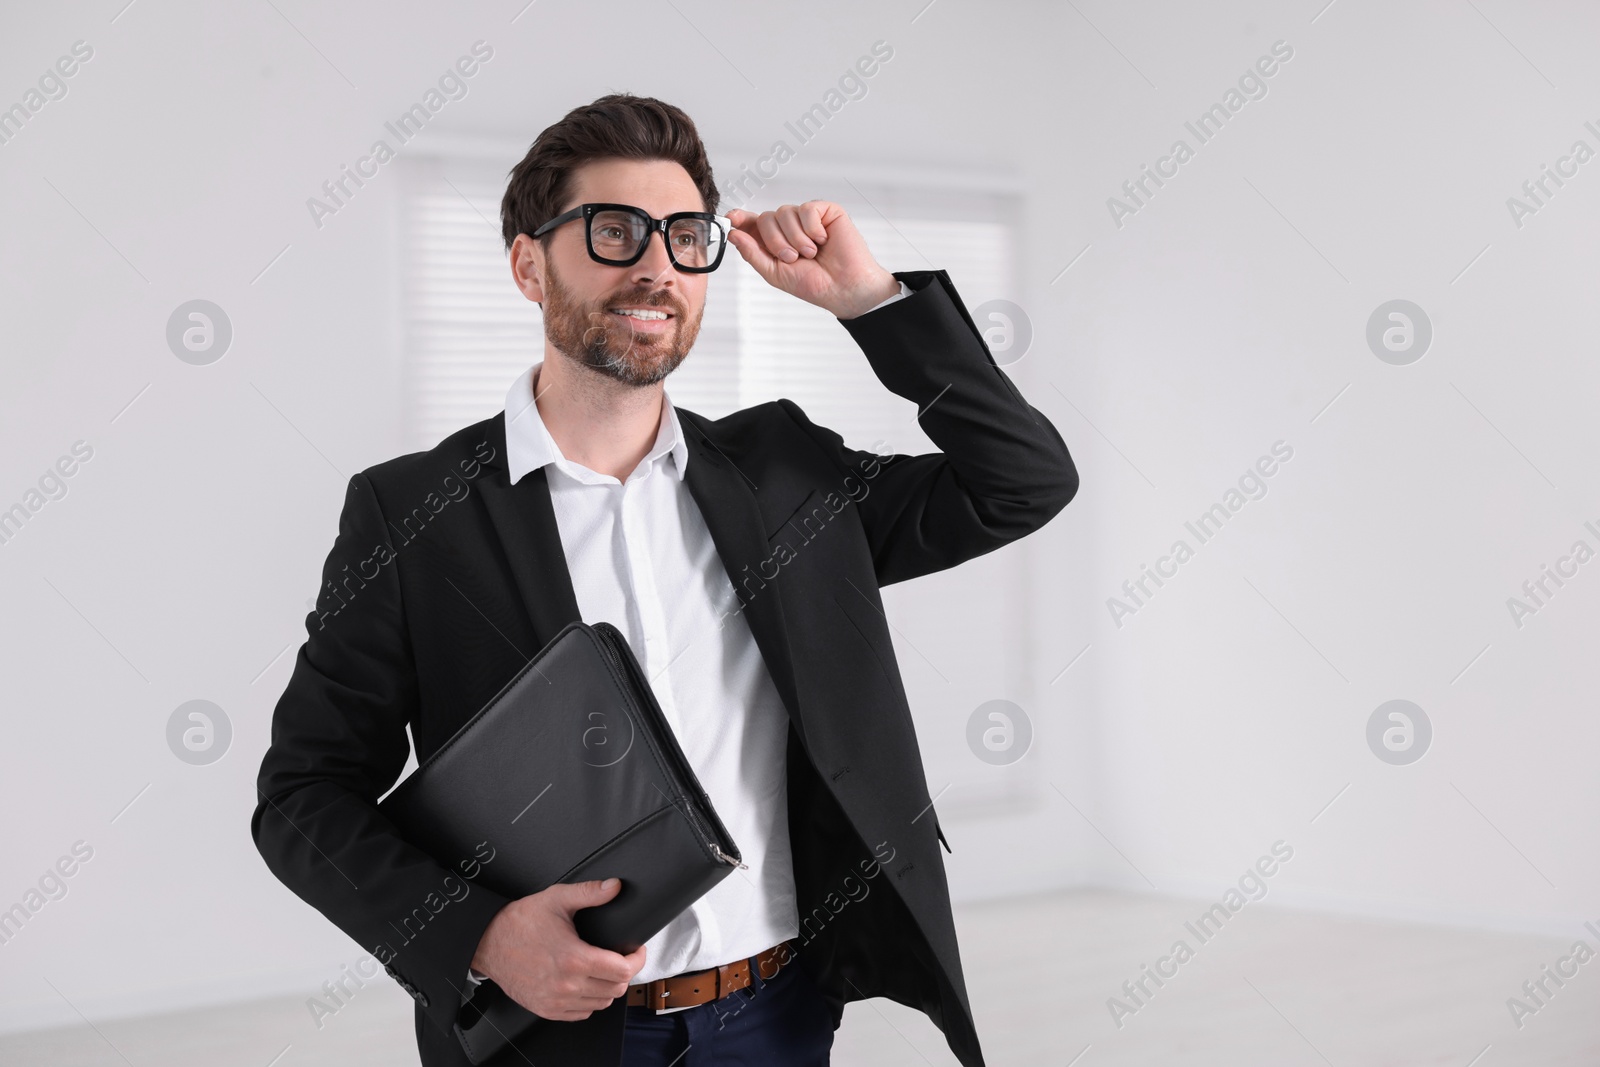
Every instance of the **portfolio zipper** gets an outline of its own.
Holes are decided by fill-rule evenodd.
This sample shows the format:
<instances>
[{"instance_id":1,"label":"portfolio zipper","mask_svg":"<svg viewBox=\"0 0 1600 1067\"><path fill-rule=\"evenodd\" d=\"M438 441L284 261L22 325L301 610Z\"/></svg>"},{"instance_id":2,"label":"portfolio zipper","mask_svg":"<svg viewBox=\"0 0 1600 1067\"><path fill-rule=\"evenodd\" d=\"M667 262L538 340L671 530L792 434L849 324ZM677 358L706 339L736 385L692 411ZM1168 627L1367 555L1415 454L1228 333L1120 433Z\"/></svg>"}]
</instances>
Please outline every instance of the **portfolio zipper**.
<instances>
[{"instance_id":1,"label":"portfolio zipper","mask_svg":"<svg viewBox=\"0 0 1600 1067\"><path fill-rule=\"evenodd\" d=\"M710 847L716 857L724 862L742 869L748 869L748 865L723 852L713 841L710 845Z\"/></svg>"}]
</instances>

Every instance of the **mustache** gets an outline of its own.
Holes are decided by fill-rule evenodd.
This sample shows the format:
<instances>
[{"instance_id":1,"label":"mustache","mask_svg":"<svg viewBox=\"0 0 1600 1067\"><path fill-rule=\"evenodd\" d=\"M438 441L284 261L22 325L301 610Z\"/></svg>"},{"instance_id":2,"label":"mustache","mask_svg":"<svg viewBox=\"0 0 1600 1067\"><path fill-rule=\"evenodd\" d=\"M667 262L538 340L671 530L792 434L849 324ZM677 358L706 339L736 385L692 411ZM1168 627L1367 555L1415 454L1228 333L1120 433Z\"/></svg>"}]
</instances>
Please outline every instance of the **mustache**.
<instances>
[{"instance_id":1,"label":"mustache","mask_svg":"<svg viewBox=\"0 0 1600 1067\"><path fill-rule=\"evenodd\" d=\"M636 290L615 295L601 302L601 310L620 305L632 305L652 307L663 307L674 312L679 319L687 318L687 307L666 288L646 291Z\"/></svg>"}]
</instances>

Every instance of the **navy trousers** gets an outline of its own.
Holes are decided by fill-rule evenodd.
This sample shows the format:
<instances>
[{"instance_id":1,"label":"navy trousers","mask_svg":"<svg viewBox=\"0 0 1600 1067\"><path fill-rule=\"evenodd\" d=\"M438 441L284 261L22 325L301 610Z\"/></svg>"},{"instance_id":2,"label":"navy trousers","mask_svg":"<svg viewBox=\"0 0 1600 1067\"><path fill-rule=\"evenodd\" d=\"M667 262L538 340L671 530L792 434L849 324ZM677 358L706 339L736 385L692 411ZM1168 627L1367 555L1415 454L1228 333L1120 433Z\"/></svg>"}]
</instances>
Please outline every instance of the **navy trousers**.
<instances>
[{"instance_id":1,"label":"navy trousers","mask_svg":"<svg viewBox=\"0 0 1600 1067\"><path fill-rule=\"evenodd\" d=\"M827 1067L834 1034L832 1014L825 1000L797 960L792 959L771 978L763 980L751 956L752 985L705 1004L659 1015L646 1007L628 1006L621 1067Z\"/></svg>"}]
</instances>

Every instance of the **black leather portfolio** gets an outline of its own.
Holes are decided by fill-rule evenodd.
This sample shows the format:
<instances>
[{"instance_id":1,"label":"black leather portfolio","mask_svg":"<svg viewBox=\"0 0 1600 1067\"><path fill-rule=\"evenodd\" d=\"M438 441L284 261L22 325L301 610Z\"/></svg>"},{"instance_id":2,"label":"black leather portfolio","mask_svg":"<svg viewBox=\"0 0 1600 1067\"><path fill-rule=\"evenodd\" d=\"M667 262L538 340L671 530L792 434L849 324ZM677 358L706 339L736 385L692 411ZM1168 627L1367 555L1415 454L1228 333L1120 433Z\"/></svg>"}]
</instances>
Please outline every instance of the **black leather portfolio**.
<instances>
[{"instance_id":1,"label":"black leather portfolio","mask_svg":"<svg viewBox=\"0 0 1600 1067\"><path fill-rule=\"evenodd\" d=\"M478 865L474 881L515 899L555 884L618 877L622 887L612 901L576 912L574 924L582 940L626 954L646 942L741 863L739 852L688 763L623 635L613 625L574 621L562 629L503 689L378 805L405 838L454 871L464 858L493 856ZM490 981L484 981L463 1008L454 1030L471 1062L481 1064L531 1025L554 1025L525 1010Z\"/></svg>"}]
</instances>

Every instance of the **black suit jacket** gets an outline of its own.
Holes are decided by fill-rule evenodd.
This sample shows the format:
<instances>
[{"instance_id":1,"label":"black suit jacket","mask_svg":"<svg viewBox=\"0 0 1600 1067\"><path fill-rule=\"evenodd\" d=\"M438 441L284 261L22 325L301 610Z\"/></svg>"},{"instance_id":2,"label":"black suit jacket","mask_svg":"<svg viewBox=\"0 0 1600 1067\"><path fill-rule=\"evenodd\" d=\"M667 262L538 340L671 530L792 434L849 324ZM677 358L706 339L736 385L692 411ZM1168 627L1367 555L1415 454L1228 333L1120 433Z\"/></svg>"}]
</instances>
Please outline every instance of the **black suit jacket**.
<instances>
[{"instance_id":1,"label":"black suit jacket","mask_svg":"<svg viewBox=\"0 0 1600 1067\"><path fill-rule=\"evenodd\" d=\"M847 1001L884 996L927 1013L965 1067L983 1064L966 994L934 813L878 587L954 566L1037 530L1077 492L1077 472L1062 438L997 366L944 271L897 273L914 292L904 299L843 323L886 388L918 404L923 428L943 452L912 456L854 451L784 398L713 420L678 409L691 454L685 475L791 720L786 762L790 834L803 946L798 959L823 989L838 1022ZM404 770L410 728L419 761L427 759L566 623L580 618L542 469L509 484L503 412L451 435L433 449L383 462L351 478L335 544L325 562L323 591L273 719L271 744L262 761L251 834L273 874L374 955L415 999L418 1043L424 1067L467 1064L451 1032L470 961L486 925L508 899L473 881L483 857L433 857L408 844L374 806ZM581 1022L540 1021L496 1064L601 1064L619 1062L626 1003L621 1000Z\"/></svg>"}]
</instances>

